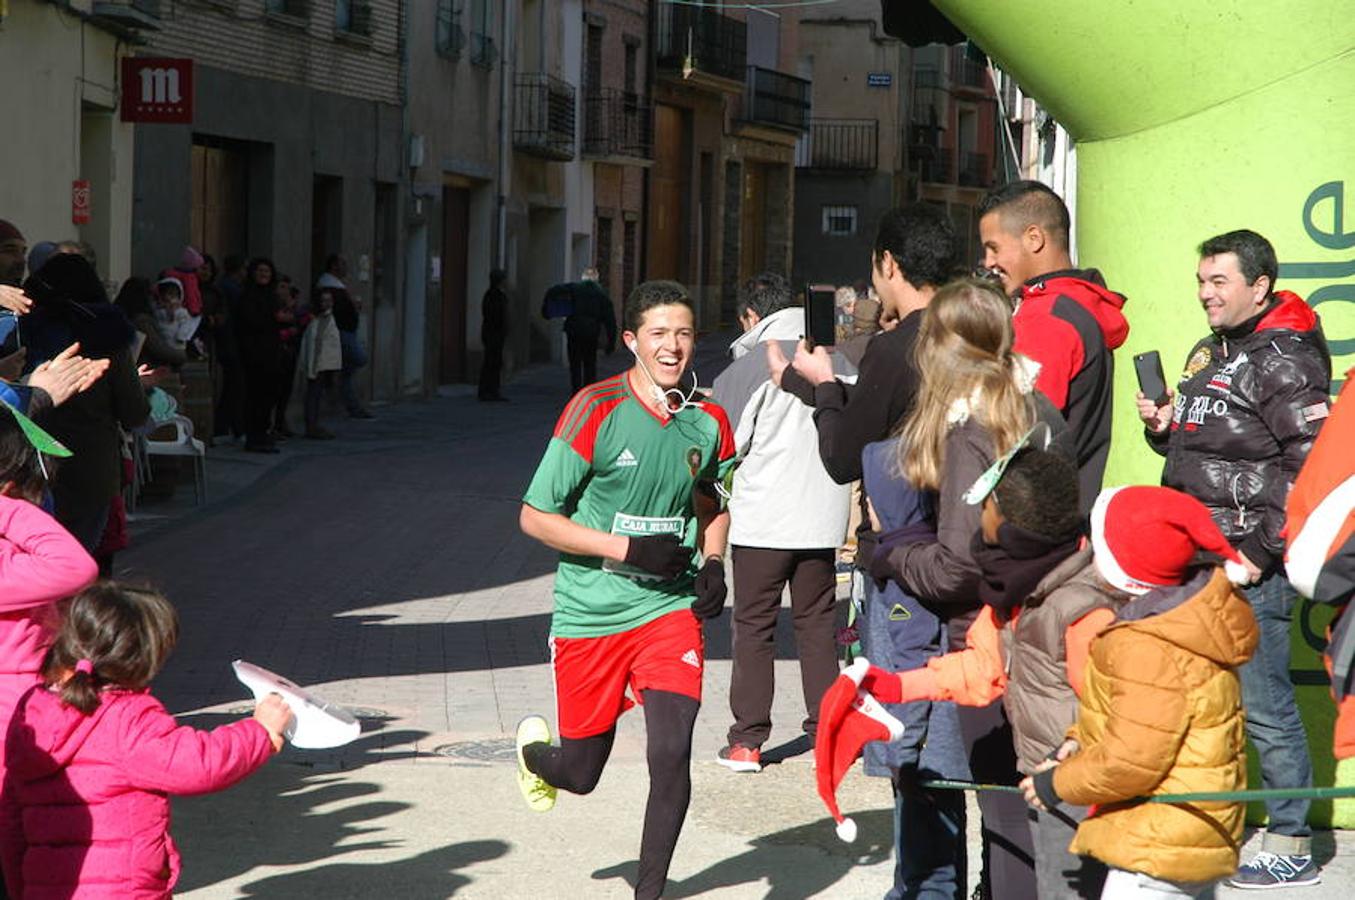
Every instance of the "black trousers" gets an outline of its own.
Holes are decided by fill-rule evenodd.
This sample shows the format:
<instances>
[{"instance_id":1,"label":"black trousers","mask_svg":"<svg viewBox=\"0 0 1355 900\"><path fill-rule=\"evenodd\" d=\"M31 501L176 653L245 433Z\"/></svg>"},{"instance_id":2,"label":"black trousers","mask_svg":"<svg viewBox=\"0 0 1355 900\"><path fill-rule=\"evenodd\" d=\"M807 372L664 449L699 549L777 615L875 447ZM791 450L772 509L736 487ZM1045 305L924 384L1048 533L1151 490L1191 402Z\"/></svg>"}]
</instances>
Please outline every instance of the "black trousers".
<instances>
[{"instance_id":1,"label":"black trousers","mask_svg":"<svg viewBox=\"0 0 1355 900\"><path fill-rule=\"evenodd\" d=\"M784 587L790 584L791 608L806 713L802 728L813 739L816 735L820 699L839 674L834 631L835 576L834 549L786 550L736 546L732 548L734 595L733 628L733 666L729 703L735 720L727 735L730 743L758 748L770 737L772 701L774 692L775 630Z\"/></svg>"},{"instance_id":2,"label":"black trousers","mask_svg":"<svg viewBox=\"0 0 1355 900\"><path fill-rule=\"evenodd\" d=\"M578 392L583 386L594 383L597 379L597 358L598 348L596 336L590 338L567 336L571 383L571 394Z\"/></svg>"},{"instance_id":3,"label":"black trousers","mask_svg":"<svg viewBox=\"0 0 1355 900\"><path fill-rule=\"evenodd\" d=\"M500 396L501 373L503 358L504 338L495 339L486 338L484 342L484 354L480 373L478 395L479 399L492 399Z\"/></svg>"},{"instance_id":4,"label":"black trousers","mask_svg":"<svg viewBox=\"0 0 1355 900\"><path fill-rule=\"evenodd\" d=\"M246 395L246 437L249 444L267 444L272 417L276 404L277 387L281 378L277 364L261 364L257 362L247 362L245 367Z\"/></svg>"},{"instance_id":5,"label":"black trousers","mask_svg":"<svg viewBox=\"0 0 1355 900\"><path fill-rule=\"evenodd\" d=\"M238 360L232 360L228 363L223 361L220 368L220 393L215 411L214 431L216 435L242 436L247 430L247 395L246 380L243 367Z\"/></svg>"},{"instance_id":6,"label":"black trousers","mask_svg":"<svg viewBox=\"0 0 1355 900\"><path fill-rule=\"evenodd\" d=\"M283 431L287 426L287 410L292 394L298 357L296 349L291 347L284 347L281 357L280 369L276 392L274 400L275 406L271 424L276 431Z\"/></svg>"},{"instance_id":7,"label":"black trousers","mask_svg":"<svg viewBox=\"0 0 1355 900\"><path fill-rule=\"evenodd\" d=\"M983 881L992 900L1022 900L1039 896L1036 889L1034 842L1031 827L1034 815L1020 794L983 791L977 795L982 822ZM1023 776L1018 772L1011 727L1006 717L1002 700L985 707L957 707L960 729L968 753L972 776L975 782L1015 785Z\"/></svg>"}]
</instances>

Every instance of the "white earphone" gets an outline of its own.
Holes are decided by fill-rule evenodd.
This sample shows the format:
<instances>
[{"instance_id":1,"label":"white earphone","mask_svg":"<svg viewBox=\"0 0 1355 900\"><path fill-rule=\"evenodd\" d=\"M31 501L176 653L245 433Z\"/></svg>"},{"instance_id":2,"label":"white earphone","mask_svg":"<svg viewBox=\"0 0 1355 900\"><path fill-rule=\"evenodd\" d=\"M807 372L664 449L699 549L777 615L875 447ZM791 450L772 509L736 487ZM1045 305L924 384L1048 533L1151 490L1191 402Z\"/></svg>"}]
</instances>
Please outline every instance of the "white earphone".
<instances>
[{"instance_id":1,"label":"white earphone","mask_svg":"<svg viewBox=\"0 0 1355 900\"><path fill-rule=\"evenodd\" d=\"M632 353L651 386L651 395L657 406L669 417L685 408L694 408L699 404L692 398L697 396L698 382L694 369L690 369L692 384L690 391L684 393L681 388L676 387L665 390L659 386L643 361L639 356L635 340L626 341L626 346ZM672 405L670 395L676 394L676 407Z\"/></svg>"}]
</instances>

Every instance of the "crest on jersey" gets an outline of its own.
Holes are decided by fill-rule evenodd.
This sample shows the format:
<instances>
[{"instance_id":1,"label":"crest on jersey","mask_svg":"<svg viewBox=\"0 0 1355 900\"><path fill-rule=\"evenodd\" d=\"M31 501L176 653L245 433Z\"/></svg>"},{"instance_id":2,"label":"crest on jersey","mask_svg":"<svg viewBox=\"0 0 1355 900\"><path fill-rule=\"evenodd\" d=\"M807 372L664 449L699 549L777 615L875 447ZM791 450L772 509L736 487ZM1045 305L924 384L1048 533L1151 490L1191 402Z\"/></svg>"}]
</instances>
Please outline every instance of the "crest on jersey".
<instances>
[{"instance_id":1,"label":"crest on jersey","mask_svg":"<svg viewBox=\"0 0 1355 900\"><path fill-rule=\"evenodd\" d=\"M1200 347L1191 356L1181 377L1182 382L1187 381L1208 367L1212 359L1211 350L1207 347Z\"/></svg>"}]
</instances>

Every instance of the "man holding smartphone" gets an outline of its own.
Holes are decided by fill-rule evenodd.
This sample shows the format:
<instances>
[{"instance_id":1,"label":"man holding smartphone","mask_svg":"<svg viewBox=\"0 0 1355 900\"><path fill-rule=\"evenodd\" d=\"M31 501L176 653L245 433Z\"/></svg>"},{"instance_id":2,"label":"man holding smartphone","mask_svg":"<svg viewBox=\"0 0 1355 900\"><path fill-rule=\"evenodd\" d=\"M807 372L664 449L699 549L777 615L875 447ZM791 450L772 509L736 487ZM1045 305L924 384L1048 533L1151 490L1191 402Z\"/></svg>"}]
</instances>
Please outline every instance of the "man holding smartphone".
<instances>
[{"instance_id":1,"label":"man holding smartphone","mask_svg":"<svg viewBox=\"0 0 1355 900\"><path fill-rule=\"evenodd\" d=\"M1249 570L1254 582L1245 590L1260 628L1260 642L1253 658L1240 669L1248 735L1257 749L1264 788L1311 787L1312 775L1307 741L1289 674L1292 611L1296 595L1282 569L1287 495L1330 409L1330 357L1318 317L1299 295L1274 289L1278 266L1273 246L1255 231L1239 230L1208 239L1199 246L1198 297L1211 331L1192 349L1175 391L1166 390L1165 402L1137 393L1138 411L1151 447L1166 458L1162 483L1202 500ZM1307 800L1286 799L1266 802L1269 821L1261 852L1228 882L1246 890L1317 884L1321 877L1311 855Z\"/></svg>"},{"instance_id":2,"label":"man holding smartphone","mask_svg":"<svg viewBox=\"0 0 1355 900\"><path fill-rule=\"evenodd\" d=\"M848 528L851 488L833 481L818 455L812 409L770 382L764 345L775 343L787 350L804 334L810 311L797 307L785 277L766 271L749 279L741 288L737 310L744 333L730 345L731 364L713 382L713 397L729 414L740 464L735 471L729 505L734 588L730 709L734 720L717 762L734 772L761 772L761 748L771 734L774 687L775 629L784 590L788 584L806 714L802 727L812 743L816 738L820 700L838 675L834 622L835 596L835 553ZM832 339L830 317L826 337Z\"/></svg>"}]
</instances>

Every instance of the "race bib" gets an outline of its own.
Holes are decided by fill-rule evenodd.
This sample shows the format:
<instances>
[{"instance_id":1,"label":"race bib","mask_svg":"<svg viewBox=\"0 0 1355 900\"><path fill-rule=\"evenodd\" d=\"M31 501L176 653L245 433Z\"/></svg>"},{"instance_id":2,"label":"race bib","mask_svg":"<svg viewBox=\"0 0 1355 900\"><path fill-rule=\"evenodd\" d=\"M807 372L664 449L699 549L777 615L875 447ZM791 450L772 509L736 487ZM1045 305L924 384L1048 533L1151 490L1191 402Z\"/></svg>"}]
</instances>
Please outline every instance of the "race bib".
<instances>
[{"instance_id":1,"label":"race bib","mask_svg":"<svg viewBox=\"0 0 1355 900\"><path fill-rule=\"evenodd\" d=\"M684 535L686 521L683 517L655 517L637 516L616 512L610 529L612 534L638 537L669 534L676 535L680 541ZM604 559L602 567L604 571L614 574L639 580L658 582L664 580L660 577L617 560Z\"/></svg>"}]
</instances>

